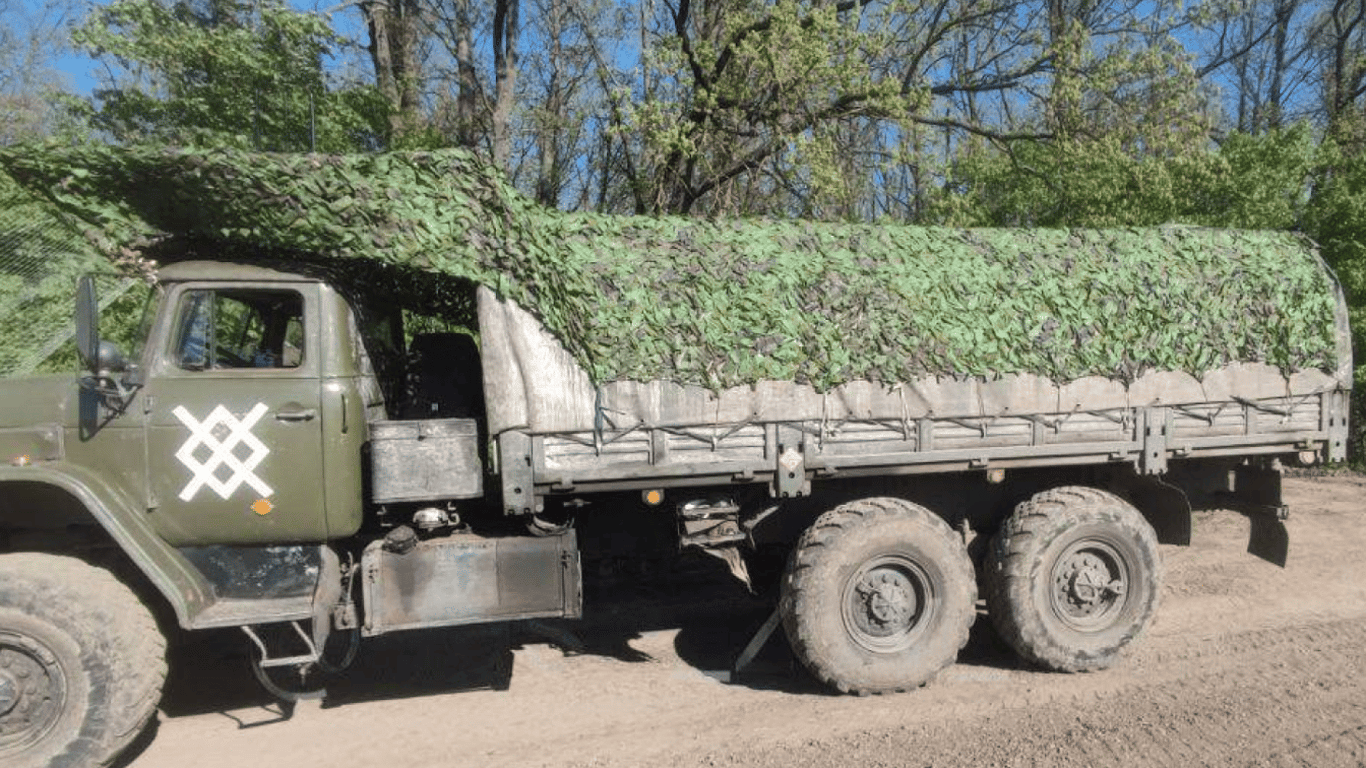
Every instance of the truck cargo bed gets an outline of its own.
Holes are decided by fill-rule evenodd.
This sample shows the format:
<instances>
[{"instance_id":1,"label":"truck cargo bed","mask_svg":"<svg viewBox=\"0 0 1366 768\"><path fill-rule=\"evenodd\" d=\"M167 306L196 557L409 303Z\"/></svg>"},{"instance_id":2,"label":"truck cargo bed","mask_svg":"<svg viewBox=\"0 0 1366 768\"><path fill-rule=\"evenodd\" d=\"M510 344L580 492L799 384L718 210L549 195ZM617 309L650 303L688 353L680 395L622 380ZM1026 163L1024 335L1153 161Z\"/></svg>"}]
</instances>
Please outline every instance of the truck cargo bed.
<instances>
[{"instance_id":1,"label":"truck cargo bed","mask_svg":"<svg viewBox=\"0 0 1366 768\"><path fill-rule=\"evenodd\" d=\"M641 488L655 485L774 481L794 492L810 477L857 476L861 474L902 474L1130 462L1143 474L1163 473L1169 459L1292 453L1312 450L1337 459L1344 448L1347 405L1345 391L1332 391L1295 396L1164 406L1129 407L1034 414L963 417L924 416L899 420L806 420L658 427L642 425L621 429L504 436L509 448L527 451L534 484L542 492Z\"/></svg>"}]
</instances>

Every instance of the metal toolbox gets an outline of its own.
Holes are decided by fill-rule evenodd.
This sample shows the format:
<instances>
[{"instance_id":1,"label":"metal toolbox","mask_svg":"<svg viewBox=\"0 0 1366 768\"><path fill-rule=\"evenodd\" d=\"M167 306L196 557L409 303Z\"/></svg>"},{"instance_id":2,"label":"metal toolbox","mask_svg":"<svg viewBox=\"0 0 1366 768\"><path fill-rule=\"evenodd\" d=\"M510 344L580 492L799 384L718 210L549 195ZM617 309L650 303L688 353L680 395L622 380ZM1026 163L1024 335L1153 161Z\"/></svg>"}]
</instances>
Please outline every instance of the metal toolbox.
<instances>
[{"instance_id":1,"label":"metal toolbox","mask_svg":"<svg viewBox=\"0 0 1366 768\"><path fill-rule=\"evenodd\" d=\"M481 466L478 453L478 428L475 419L450 419L377 421L370 424L372 469L372 498L375 503L385 503L470 498L483 495Z\"/></svg>"}]
</instances>

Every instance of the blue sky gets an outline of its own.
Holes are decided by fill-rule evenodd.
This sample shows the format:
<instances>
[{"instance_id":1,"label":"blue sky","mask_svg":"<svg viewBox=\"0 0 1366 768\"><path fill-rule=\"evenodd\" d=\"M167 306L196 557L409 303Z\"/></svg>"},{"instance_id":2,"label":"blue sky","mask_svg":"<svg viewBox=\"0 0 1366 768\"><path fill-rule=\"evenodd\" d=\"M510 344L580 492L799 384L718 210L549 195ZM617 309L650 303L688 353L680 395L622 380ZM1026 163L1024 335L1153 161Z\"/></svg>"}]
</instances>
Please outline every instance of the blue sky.
<instances>
[{"instance_id":1,"label":"blue sky","mask_svg":"<svg viewBox=\"0 0 1366 768\"><path fill-rule=\"evenodd\" d=\"M98 83L94 74L95 62L86 56L77 54L66 54L57 58L53 65L66 77L68 86L77 93L84 95L88 95Z\"/></svg>"}]
</instances>

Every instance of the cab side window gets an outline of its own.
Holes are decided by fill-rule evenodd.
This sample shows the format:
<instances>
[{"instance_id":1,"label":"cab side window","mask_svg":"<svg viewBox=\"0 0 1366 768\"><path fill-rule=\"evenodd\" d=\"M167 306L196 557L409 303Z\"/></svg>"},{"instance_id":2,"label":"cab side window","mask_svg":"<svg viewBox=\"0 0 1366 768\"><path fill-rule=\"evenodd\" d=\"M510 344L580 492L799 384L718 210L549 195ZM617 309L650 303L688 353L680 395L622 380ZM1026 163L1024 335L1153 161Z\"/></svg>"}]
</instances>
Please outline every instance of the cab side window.
<instances>
[{"instance_id":1,"label":"cab side window","mask_svg":"<svg viewBox=\"0 0 1366 768\"><path fill-rule=\"evenodd\" d=\"M193 290L182 296L172 354L175 365L186 370L212 370L246 368L290 369L299 367L305 360L303 308L303 297L296 291L268 289L235 289L231 290Z\"/></svg>"}]
</instances>

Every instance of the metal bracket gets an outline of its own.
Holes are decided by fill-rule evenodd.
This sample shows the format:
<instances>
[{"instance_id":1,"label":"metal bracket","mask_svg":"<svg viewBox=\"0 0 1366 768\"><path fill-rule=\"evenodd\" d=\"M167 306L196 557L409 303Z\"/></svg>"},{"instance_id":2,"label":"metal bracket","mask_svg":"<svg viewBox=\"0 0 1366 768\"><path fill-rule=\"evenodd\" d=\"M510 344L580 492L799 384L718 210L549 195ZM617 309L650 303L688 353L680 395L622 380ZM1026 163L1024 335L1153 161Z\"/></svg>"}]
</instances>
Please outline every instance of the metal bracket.
<instances>
[{"instance_id":1,"label":"metal bracket","mask_svg":"<svg viewBox=\"0 0 1366 768\"><path fill-rule=\"evenodd\" d=\"M1144 409L1142 442L1143 452L1139 462L1139 468L1142 474L1151 475L1164 474L1167 470L1167 452L1169 421L1169 410L1164 407L1151 407Z\"/></svg>"},{"instance_id":2,"label":"metal bracket","mask_svg":"<svg viewBox=\"0 0 1366 768\"><path fill-rule=\"evenodd\" d=\"M708 504L692 503L681 505L678 510L681 528L681 543L686 546L712 547L737 544L747 540L748 536L742 529L739 521L740 507L727 499Z\"/></svg>"},{"instance_id":3,"label":"metal bracket","mask_svg":"<svg viewBox=\"0 0 1366 768\"><path fill-rule=\"evenodd\" d=\"M695 502L682 505L678 508L680 527L680 543L684 546L694 546L726 563L730 572L752 592L753 588L746 564L739 550L739 545L749 540L749 533L743 528L739 519L740 507L727 498L709 503Z\"/></svg>"},{"instance_id":4,"label":"metal bracket","mask_svg":"<svg viewBox=\"0 0 1366 768\"><path fill-rule=\"evenodd\" d=\"M1344 461L1347 455L1346 450L1348 431L1349 393L1339 390L1322 395L1325 401L1322 406L1323 412L1324 429L1328 432L1329 437L1326 454L1327 461Z\"/></svg>"},{"instance_id":5,"label":"metal bracket","mask_svg":"<svg viewBox=\"0 0 1366 768\"><path fill-rule=\"evenodd\" d=\"M812 490L806 475L806 462L805 453L807 446L804 434L799 430L780 423L777 427L776 458L773 482L770 489L771 494L777 498L789 498L809 495Z\"/></svg>"},{"instance_id":6,"label":"metal bracket","mask_svg":"<svg viewBox=\"0 0 1366 768\"><path fill-rule=\"evenodd\" d=\"M1235 468L1233 493L1217 498L1223 506L1247 516L1250 522L1248 552L1283 568L1288 560L1289 537L1284 522L1289 517L1289 507L1283 503L1281 481L1282 477L1279 464L1275 462L1242 464Z\"/></svg>"},{"instance_id":7,"label":"metal bracket","mask_svg":"<svg viewBox=\"0 0 1366 768\"><path fill-rule=\"evenodd\" d=\"M541 511L535 495L532 438L527 434L519 432L506 432L498 437L504 510L507 515L533 514Z\"/></svg>"},{"instance_id":8,"label":"metal bracket","mask_svg":"<svg viewBox=\"0 0 1366 768\"><path fill-rule=\"evenodd\" d=\"M1240 510L1249 510L1255 513L1271 514L1280 520L1288 519L1288 507L1283 503L1282 472L1277 462L1264 465L1242 464L1234 468L1234 494Z\"/></svg>"}]
</instances>

